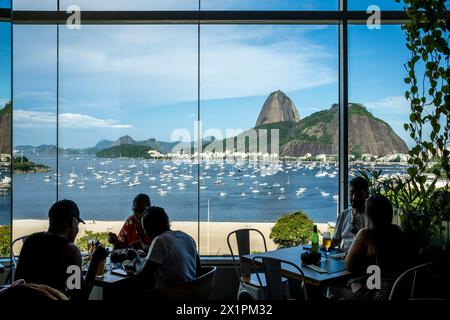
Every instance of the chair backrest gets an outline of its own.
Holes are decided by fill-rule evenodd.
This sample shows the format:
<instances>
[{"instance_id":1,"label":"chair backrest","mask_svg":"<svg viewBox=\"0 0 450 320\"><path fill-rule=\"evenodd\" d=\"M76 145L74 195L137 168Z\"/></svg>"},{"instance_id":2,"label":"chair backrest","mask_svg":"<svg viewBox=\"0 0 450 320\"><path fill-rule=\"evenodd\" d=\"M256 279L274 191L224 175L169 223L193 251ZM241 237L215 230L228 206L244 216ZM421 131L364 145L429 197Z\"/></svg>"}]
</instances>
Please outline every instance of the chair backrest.
<instances>
[{"instance_id":1,"label":"chair backrest","mask_svg":"<svg viewBox=\"0 0 450 320\"><path fill-rule=\"evenodd\" d=\"M415 295L417 287L426 284L426 283L431 284L430 278L429 278L432 272L433 262L429 262L412 268L402 273L396 280L393 285L390 293L389 300L401 298L412 300L417 298ZM404 289L407 289L408 293L406 295Z\"/></svg>"},{"instance_id":2,"label":"chair backrest","mask_svg":"<svg viewBox=\"0 0 450 320\"><path fill-rule=\"evenodd\" d=\"M21 242L22 242L22 245L28 237L28 235L26 235L15 239L11 244L11 255L13 263L14 269L16 269L17 268L17 264L16 257L14 253L14 247L16 243Z\"/></svg>"},{"instance_id":3,"label":"chair backrest","mask_svg":"<svg viewBox=\"0 0 450 320\"><path fill-rule=\"evenodd\" d=\"M265 238L262 232L256 229L248 228L244 229L240 229L230 232L227 237L227 242L233 261L235 268L239 281L241 281L241 275L249 275L251 272L251 264L246 263L242 261L241 256L251 254L250 241L250 237L251 233L257 234L262 238L265 252L267 252L267 246ZM232 248L231 241L231 237L235 234L237 248L238 252L237 253L239 257L239 266L237 262L236 256Z\"/></svg>"},{"instance_id":4,"label":"chair backrest","mask_svg":"<svg viewBox=\"0 0 450 320\"><path fill-rule=\"evenodd\" d=\"M282 269L282 264L286 264L291 266L295 268L304 279L304 274L300 267L293 263L289 261L284 260L271 257L256 256L252 259L252 263L255 269L261 264L265 275L265 279L268 292L268 299L273 300L283 300L288 298L285 294L285 289L283 284ZM308 300L308 296L306 284L303 280L302 287L303 295L306 301ZM262 282L258 273L256 273L259 282L262 287Z\"/></svg>"},{"instance_id":5,"label":"chair backrest","mask_svg":"<svg viewBox=\"0 0 450 320\"><path fill-rule=\"evenodd\" d=\"M10 284L14 282L15 278L15 271L17 267L16 255L14 253L14 247L16 243L21 242L23 243L28 237L28 235L17 238L11 244L10 250L11 254L11 259L12 263L11 263L9 272L6 278L5 283Z\"/></svg>"},{"instance_id":6,"label":"chair backrest","mask_svg":"<svg viewBox=\"0 0 450 320\"><path fill-rule=\"evenodd\" d=\"M188 300L192 301L207 300L211 298L213 288L215 279L216 273L217 268L213 266L209 267L204 267L201 269L199 277L193 280L182 283L175 284L164 288L159 289L155 292L158 299L167 300Z\"/></svg>"}]
</instances>

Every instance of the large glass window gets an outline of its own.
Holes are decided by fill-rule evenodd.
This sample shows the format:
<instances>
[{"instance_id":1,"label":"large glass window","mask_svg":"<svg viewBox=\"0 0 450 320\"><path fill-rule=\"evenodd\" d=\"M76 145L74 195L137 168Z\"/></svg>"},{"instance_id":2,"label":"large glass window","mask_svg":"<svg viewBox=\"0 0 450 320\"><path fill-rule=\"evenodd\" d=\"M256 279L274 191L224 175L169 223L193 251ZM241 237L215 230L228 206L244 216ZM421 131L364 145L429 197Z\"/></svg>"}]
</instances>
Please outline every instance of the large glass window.
<instances>
[{"instance_id":1,"label":"large glass window","mask_svg":"<svg viewBox=\"0 0 450 320\"><path fill-rule=\"evenodd\" d=\"M9 0L0 0L0 8L4 8L9 9L11 8L11 1Z\"/></svg>"},{"instance_id":2,"label":"large glass window","mask_svg":"<svg viewBox=\"0 0 450 320\"><path fill-rule=\"evenodd\" d=\"M56 26L14 26L13 81L13 97L14 101L13 134L15 166L13 183L14 201L13 205L14 219L14 239L33 232L46 230L48 222L47 214L50 207L56 198L57 167L56 162L57 128L56 87L57 71L56 30Z\"/></svg>"},{"instance_id":3,"label":"large glass window","mask_svg":"<svg viewBox=\"0 0 450 320\"><path fill-rule=\"evenodd\" d=\"M14 10L30 10L49 11L56 10L57 8L57 1L59 0L38 0L40 1L32 0L12 0L13 4L12 6Z\"/></svg>"},{"instance_id":4,"label":"large glass window","mask_svg":"<svg viewBox=\"0 0 450 320\"><path fill-rule=\"evenodd\" d=\"M171 25L169 19L165 25L81 25L81 29L50 25L19 25L14 26L13 111L13 154L15 161L13 180L14 238L47 228L47 210L56 199L68 198L77 201L90 232L118 231L131 211L132 199L139 193L149 194L154 205L166 208L175 229L186 231L197 240L202 255L227 255L226 235L233 230L249 225L261 229L268 240L272 226L283 215L301 210L325 229L335 221L338 205L339 122L338 111L338 25L309 25L235 24ZM399 25L382 25L380 29L368 29L366 25L349 25L348 36L349 126L348 133L350 178L362 167L382 169L387 174L404 173L406 154L412 143L403 129L403 123L408 119L409 107L404 98L403 67L409 53L404 46L404 34ZM61 11L73 3L83 10L189 11L206 10L299 10L306 11L337 10L338 1L218 1L214 0L170 1L63 1L59 2ZM15 10L56 10L56 1L35 1L15 0ZM382 10L401 10L402 5L391 1L349 1L349 10L366 10L369 4L378 4ZM0 112L7 117L9 97L6 83L9 64L1 62ZM1 57L8 57L8 38L2 37ZM3 210L0 224L8 225L11 214ZM2 208L8 208L8 197L1 197ZM8 172L2 172L2 182L9 182ZM8 35L8 24L1 31Z\"/></svg>"},{"instance_id":5,"label":"large glass window","mask_svg":"<svg viewBox=\"0 0 450 320\"><path fill-rule=\"evenodd\" d=\"M202 235L201 248L203 254L227 254L226 235L233 230L250 225L264 232L267 240L275 221L285 214L303 210L313 221L325 223L336 220L337 182L338 125L337 108L333 106L337 101L337 26L278 26L262 25L230 26L201 26L201 116L204 140L214 136L218 142L209 145L203 155L200 197L201 205ZM239 147L239 141L231 148L219 140L237 136L240 141L249 140L244 149ZM211 154L226 149L230 152L224 161L222 154ZM279 158L270 158L279 152ZM276 134L279 138L279 144L275 141Z\"/></svg>"},{"instance_id":6,"label":"large glass window","mask_svg":"<svg viewBox=\"0 0 450 320\"><path fill-rule=\"evenodd\" d=\"M84 26L79 30L60 29L60 51L59 160L61 182L59 189L59 197L73 199L79 206L83 216L88 222L87 230L100 232L111 230L117 233L131 212L133 198L140 192L150 195L153 205L164 207L172 220L174 228L184 230L197 238L197 185L192 183L197 177L196 168L189 157L184 163L173 161L167 156L176 146L180 138L177 132L186 131L193 133L194 122L197 118L197 26ZM179 225L182 220L190 223Z\"/></svg>"},{"instance_id":7,"label":"large glass window","mask_svg":"<svg viewBox=\"0 0 450 320\"><path fill-rule=\"evenodd\" d=\"M11 128L12 122L11 95L11 27L10 23L5 23L1 22L0 25L0 258L10 256L10 249L9 245L11 236Z\"/></svg>"},{"instance_id":8,"label":"large glass window","mask_svg":"<svg viewBox=\"0 0 450 320\"><path fill-rule=\"evenodd\" d=\"M382 170L383 175L405 174L407 167L407 154L414 142L404 129L403 124L408 121L410 106L404 95L407 88L403 81L404 75L404 65L408 59L408 51L405 45L405 36L399 25L383 26L379 29L369 29L365 26L349 26L349 130L348 128L350 179L359 174L356 169L365 168L376 170Z\"/></svg>"}]
</instances>

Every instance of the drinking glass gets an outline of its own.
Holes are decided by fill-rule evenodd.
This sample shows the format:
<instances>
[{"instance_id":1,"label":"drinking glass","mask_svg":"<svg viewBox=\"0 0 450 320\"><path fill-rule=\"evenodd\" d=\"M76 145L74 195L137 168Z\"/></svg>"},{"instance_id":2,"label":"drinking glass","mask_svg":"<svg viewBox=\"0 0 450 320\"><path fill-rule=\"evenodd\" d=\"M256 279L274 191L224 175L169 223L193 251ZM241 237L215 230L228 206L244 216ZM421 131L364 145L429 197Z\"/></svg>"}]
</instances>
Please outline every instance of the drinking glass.
<instances>
[{"instance_id":1,"label":"drinking glass","mask_svg":"<svg viewBox=\"0 0 450 320\"><path fill-rule=\"evenodd\" d=\"M331 246L331 236L329 232L325 232L322 234L323 246L325 247L326 251L326 255L330 254L329 253L329 249Z\"/></svg>"}]
</instances>

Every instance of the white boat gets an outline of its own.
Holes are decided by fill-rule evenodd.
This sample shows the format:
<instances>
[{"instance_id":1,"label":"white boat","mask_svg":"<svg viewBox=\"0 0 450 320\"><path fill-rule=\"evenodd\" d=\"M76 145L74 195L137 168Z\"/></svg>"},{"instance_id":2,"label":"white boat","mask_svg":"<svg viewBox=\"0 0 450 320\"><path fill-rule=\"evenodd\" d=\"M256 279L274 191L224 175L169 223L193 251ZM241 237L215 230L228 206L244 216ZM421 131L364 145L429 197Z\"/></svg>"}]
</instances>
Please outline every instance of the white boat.
<instances>
[{"instance_id":1,"label":"white boat","mask_svg":"<svg viewBox=\"0 0 450 320\"><path fill-rule=\"evenodd\" d=\"M321 191L322 198L323 197L328 197L330 194L323 191Z\"/></svg>"},{"instance_id":2,"label":"white boat","mask_svg":"<svg viewBox=\"0 0 450 320\"><path fill-rule=\"evenodd\" d=\"M286 197L283 195L282 195L278 197L278 200L284 200Z\"/></svg>"},{"instance_id":3,"label":"white boat","mask_svg":"<svg viewBox=\"0 0 450 320\"><path fill-rule=\"evenodd\" d=\"M225 197L227 193L223 192L220 192L219 195L221 197Z\"/></svg>"},{"instance_id":4,"label":"white boat","mask_svg":"<svg viewBox=\"0 0 450 320\"><path fill-rule=\"evenodd\" d=\"M80 185L78 188L82 190L83 189L87 186L83 185Z\"/></svg>"},{"instance_id":5,"label":"white boat","mask_svg":"<svg viewBox=\"0 0 450 320\"><path fill-rule=\"evenodd\" d=\"M257 189L253 189L252 192L253 193L258 193L261 191Z\"/></svg>"},{"instance_id":6,"label":"white boat","mask_svg":"<svg viewBox=\"0 0 450 320\"><path fill-rule=\"evenodd\" d=\"M303 194L306 190L306 188L302 187L303 188L299 188L296 192L298 194Z\"/></svg>"},{"instance_id":7,"label":"white boat","mask_svg":"<svg viewBox=\"0 0 450 320\"><path fill-rule=\"evenodd\" d=\"M320 171L316 173L315 176L316 177L324 177L328 175L329 174L325 171Z\"/></svg>"},{"instance_id":8,"label":"white boat","mask_svg":"<svg viewBox=\"0 0 450 320\"><path fill-rule=\"evenodd\" d=\"M246 196L245 192L242 192L241 195L242 199L243 198Z\"/></svg>"},{"instance_id":9,"label":"white boat","mask_svg":"<svg viewBox=\"0 0 450 320\"><path fill-rule=\"evenodd\" d=\"M339 197L338 195L333 195L333 200L338 201Z\"/></svg>"}]
</instances>

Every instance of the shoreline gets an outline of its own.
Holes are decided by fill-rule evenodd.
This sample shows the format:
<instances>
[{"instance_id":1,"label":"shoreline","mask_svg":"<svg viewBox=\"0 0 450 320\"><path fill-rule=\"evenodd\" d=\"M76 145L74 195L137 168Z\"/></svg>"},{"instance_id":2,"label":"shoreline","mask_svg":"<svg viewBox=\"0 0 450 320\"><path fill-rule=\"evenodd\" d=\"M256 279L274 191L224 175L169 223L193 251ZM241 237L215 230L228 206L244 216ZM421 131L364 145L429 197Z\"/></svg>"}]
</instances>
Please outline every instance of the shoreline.
<instances>
[{"instance_id":1,"label":"shoreline","mask_svg":"<svg viewBox=\"0 0 450 320\"><path fill-rule=\"evenodd\" d=\"M229 233L235 230L243 228L252 228L260 230L265 236L268 250L273 250L277 248L275 244L269 237L271 230L275 223L255 222L209 222L201 222L199 224L195 221L172 221L172 230L180 230L190 235L199 246L198 235L198 227L200 226L200 247L198 248L201 255L208 255L217 256L230 254L227 242L227 237ZM48 220L38 219L13 220L13 239L14 239L37 232L46 231L48 227ZM82 237L86 231L99 232L111 232L118 233L124 222L125 221L108 221L86 220L86 225L79 224L80 231L77 238ZM262 241L257 237L251 239L251 251L263 251ZM329 227L329 223L316 223L320 232L326 231ZM22 244L17 243L14 248L15 253L19 254Z\"/></svg>"}]
</instances>

